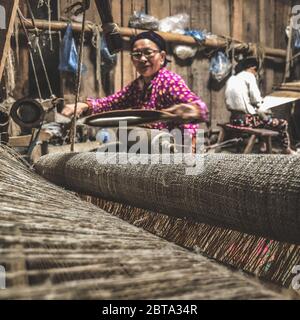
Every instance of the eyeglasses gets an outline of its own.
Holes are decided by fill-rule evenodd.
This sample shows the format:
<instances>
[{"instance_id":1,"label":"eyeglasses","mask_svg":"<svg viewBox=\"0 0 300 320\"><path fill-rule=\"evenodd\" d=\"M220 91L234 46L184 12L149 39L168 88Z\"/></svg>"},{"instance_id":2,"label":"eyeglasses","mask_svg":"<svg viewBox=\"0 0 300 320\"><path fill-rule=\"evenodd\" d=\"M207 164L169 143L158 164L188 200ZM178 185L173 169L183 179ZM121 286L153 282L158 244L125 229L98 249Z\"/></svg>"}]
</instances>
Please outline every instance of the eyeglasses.
<instances>
[{"instance_id":1,"label":"eyeglasses","mask_svg":"<svg viewBox=\"0 0 300 320\"><path fill-rule=\"evenodd\" d=\"M142 57L143 56L147 59L149 59L153 57L155 53L160 52L160 50L148 49L141 51L134 51L130 53L131 57L135 60L140 60Z\"/></svg>"}]
</instances>

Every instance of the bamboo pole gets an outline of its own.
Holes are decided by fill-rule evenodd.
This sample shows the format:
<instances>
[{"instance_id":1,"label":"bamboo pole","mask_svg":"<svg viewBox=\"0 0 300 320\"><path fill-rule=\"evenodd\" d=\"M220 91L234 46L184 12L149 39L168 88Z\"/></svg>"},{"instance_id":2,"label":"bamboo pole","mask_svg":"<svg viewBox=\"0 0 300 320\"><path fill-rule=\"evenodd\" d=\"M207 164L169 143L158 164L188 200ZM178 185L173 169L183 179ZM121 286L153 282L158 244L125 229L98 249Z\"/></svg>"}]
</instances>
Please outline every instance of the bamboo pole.
<instances>
[{"instance_id":1,"label":"bamboo pole","mask_svg":"<svg viewBox=\"0 0 300 320\"><path fill-rule=\"evenodd\" d=\"M1 81L4 70L6 59L8 55L10 48L10 39L13 32L14 24L17 12L18 4L19 6L19 2L18 0L10 1L6 0L1 2L1 22L7 20L7 22L5 28L0 28L0 81ZM4 17L2 17L2 14L4 14Z\"/></svg>"},{"instance_id":2,"label":"bamboo pole","mask_svg":"<svg viewBox=\"0 0 300 320\"><path fill-rule=\"evenodd\" d=\"M181 44L196 46L198 45L193 37L174 33L158 32L166 41ZM205 47L214 49L227 47L228 39L221 37L216 36L216 37L207 39L203 42L203 46ZM236 40L232 40L235 44L235 52L243 51L247 50L250 54L254 54L256 51L256 44L252 43L244 43ZM273 48L265 47L265 56L276 58L286 59L286 50L279 49ZM120 27L120 34L124 37L130 37L146 30L135 29L126 27ZM68 23L60 21L51 21L51 29L53 30L60 31L66 29ZM41 20L37 19L35 22L37 28L45 30L49 29L49 22L46 20ZM81 23L72 22L72 28L74 32L81 32ZM85 30L87 32L92 32L93 28L93 24L89 23L86 23ZM33 28L31 21L25 21L25 25L29 28Z\"/></svg>"}]
</instances>

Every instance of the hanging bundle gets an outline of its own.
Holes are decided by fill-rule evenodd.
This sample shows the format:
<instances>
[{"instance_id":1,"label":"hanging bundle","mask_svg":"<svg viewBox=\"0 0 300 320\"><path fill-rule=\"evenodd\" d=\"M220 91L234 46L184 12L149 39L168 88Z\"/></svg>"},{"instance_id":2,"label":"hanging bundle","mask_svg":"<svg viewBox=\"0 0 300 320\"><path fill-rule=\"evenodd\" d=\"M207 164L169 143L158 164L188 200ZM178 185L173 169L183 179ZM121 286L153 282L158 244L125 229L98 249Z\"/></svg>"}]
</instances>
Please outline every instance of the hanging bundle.
<instances>
[{"instance_id":1,"label":"hanging bundle","mask_svg":"<svg viewBox=\"0 0 300 320\"><path fill-rule=\"evenodd\" d=\"M130 26L128 27L134 28L150 30L158 30L159 20L156 18L143 12L139 11L134 11L133 15L130 17L128 25Z\"/></svg>"},{"instance_id":2,"label":"hanging bundle","mask_svg":"<svg viewBox=\"0 0 300 320\"><path fill-rule=\"evenodd\" d=\"M117 55L115 54L111 54L108 48L106 40L103 36L101 39L101 49L100 47L101 53L101 61L102 59L101 65L102 71L105 73L109 71L116 65L117 61Z\"/></svg>"},{"instance_id":3,"label":"hanging bundle","mask_svg":"<svg viewBox=\"0 0 300 320\"><path fill-rule=\"evenodd\" d=\"M212 57L210 64L210 68L209 69L211 77L219 82L220 82L225 79L228 74L230 73L232 65L231 64L228 58L223 52L219 51Z\"/></svg>"},{"instance_id":4,"label":"hanging bundle","mask_svg":"<svg viewBox=\"0 0 300 320\"><path fill-rule=\"evenodd\" d=\"M72 31L72 26L69 24L67 27L63 40L60 47L60 62L59 67L58 67L60 71L63 71L76 73L78 68L78 55L75 42ZM86 71L86 66L81 66L82 71Z\"/></svg>"}]
</instances>

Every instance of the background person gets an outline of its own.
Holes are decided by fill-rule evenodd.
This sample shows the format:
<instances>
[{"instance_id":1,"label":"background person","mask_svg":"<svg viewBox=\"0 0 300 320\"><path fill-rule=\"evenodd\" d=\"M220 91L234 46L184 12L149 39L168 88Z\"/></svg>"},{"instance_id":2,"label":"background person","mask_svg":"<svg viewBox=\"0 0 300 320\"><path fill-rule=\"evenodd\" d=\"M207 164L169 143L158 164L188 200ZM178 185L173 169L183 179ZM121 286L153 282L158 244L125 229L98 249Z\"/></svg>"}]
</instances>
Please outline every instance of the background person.
<instances>
[{"instance_id":1,"label":"background person","mask_svg":"<svg viewBox=\"0 0 300 320\"><path fill-rule=\"evenodd\" d=\"M288 122L284 119L280 119L272 117L271 114L266 114L262 109L263 99L257 84L256 78L259 65L257 59L253 57L249 57L238 63L236 67L236 74L230 77L227 82L225 93L225 101L227 108L231 113L230 121L233 125L242 126L246 126L254 128L264 128L278 131L281 145L285 154L294 154L295 152L290 147L290 139L288 131Z\"/></svg>"}]
</instances>

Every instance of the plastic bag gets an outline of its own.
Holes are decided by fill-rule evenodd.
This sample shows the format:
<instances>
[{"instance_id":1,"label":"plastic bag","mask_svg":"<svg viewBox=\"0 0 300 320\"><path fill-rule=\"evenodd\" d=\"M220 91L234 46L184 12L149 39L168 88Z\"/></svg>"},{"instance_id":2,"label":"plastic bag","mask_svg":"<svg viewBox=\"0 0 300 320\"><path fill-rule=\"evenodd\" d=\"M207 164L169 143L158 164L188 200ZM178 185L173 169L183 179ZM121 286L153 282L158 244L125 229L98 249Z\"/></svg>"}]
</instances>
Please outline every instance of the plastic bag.
<instances>
[{"instance_id":1,"label":"plastic bag","mask_svg":"<svg viewBox=\"0 0 300 320\"><path fill-rule=\"evenodd\" d=\"M181 45L177 46L173 49L174 54L179 58L183 60L190 59L188 58L193 58L196 54L198 50L196 47L187 46ZM206 39L206 31L192 30L187 30L183 33L186 35L190 35L191 36L200 44Z\"/></svg>"},{"instance_id":2,"label":"plastic bag","mask_svg":"<svg viewBox=\"0 0 300 320\"><path fill-rule=\"evenodd\" d=\"M61 71L71 72L76 73L78 68L78 56L75 41L73 37L72 28L70 24L69 24L66 29L62 42L60 46L60 61L58 69ZM81 70L82 68L82 72L86 71L86 67L82 65Z\"/></svg>"},{"instance_id":3,"label":"plastic bag","mask_svg":"<svg viewBox=\"0 0 300 320\"><path fill-rule=\"evenodd\" d=\"M185 32L184 30L189 27L189 25L190 19L188 14L184 13L180 14L179 14L165 18L159 21L159 31L177 33L184 34Z\"/></svg>"},{"instance_id":4,"label":"plastic bag","mask_svg":"<svg viewBox=\"0 0 300 320\"><path fill-rule=\"evenodd\" d=\"M129 22L129 27L142 29L153 30L158 30L159 22L160 21L156 18L152 16L145 14L144 12L134 11L133 15L130 17Z\"/></svg>"},{"instance_id":5,"label":"plastic bag","mask_svg":"<svg viewBox=\"0 0 300 320\"><path fill-rule=\"evenodd\" d=\"M208 34L206 30L200 31L202 30L187 30L186 32L185 30L185 35L187 35L191 36L200 44L206 40Z\"/></svg>"},{"instance_id":6,"label":"plastic bag","mask_svg":"<svg viewBox=\"0 0 300 320\"><path fill-rule=\"evenodd\" d=\"M179 58L183 60L187 59L192 58L196 55L198 49L189 46L179 45L180 46L176 46L173 50L173 53Z\"/></svg>"},{"instance_id":7,"label":"plastic bag","mask_svg":"<svg viewBox=\"0 0 300 320\"><path fill-rule=\"evenodd\" d=\"M294 33L294 48L296 49L300 49L300 34L299 30L295 30Z\"/></svg>"},{"instance_id":8,"label":"plastic bag","mask_svg":"<svg viewBox=\"0 0 300 320\"><path fill-rule=\"evenodd\" d=\"M215 54L211 60L210 65L209 72L210 70L211 77L219 82L220 82L227 77L226 76L230 73L232 66L229 60L225 54L220 51Z\"/></svg>"},{"instance_id":9,"label":"plastic bag","mask_svg":"<svg viewBox=\"0 0 300 320\"><path fill-rule=\"evenodd\" d=\"M104 36L101 39L101 49L100 47L101 53L101 67L103 72L111 70L116 64L117 62L117 55L115 54L111 54L107 46L107 44Z\"/></svg>"}]
</instances>

